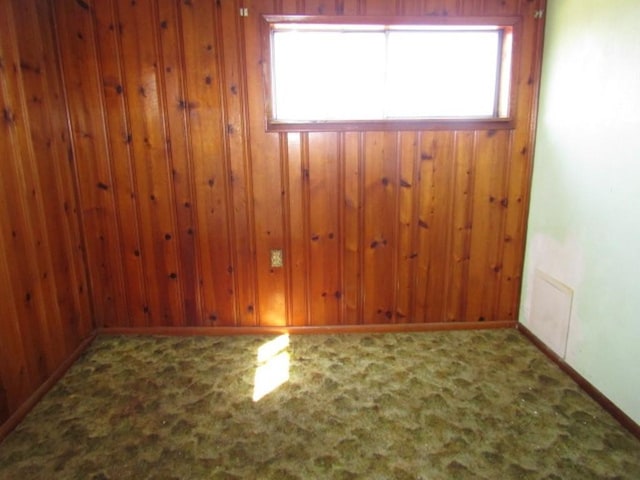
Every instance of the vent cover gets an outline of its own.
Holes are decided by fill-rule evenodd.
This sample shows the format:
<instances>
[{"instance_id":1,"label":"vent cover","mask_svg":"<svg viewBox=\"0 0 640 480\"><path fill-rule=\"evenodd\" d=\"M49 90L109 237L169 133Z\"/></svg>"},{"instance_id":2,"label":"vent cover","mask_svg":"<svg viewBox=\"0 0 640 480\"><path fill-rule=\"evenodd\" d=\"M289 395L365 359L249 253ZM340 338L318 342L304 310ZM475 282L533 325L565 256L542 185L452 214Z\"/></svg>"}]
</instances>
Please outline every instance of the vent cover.
<instances>
[{"instance_id":1,"label":"vent cover","mask_svg":"<svg viewBox=\"0 0 640 480\"><path fill-rule=\"evenodd\" d=\"M573 289L547 274L536 269L534 279L529 324L530 330L552 350L561 357L565 359L573 296Z\"/></svg>"}]
</instances>

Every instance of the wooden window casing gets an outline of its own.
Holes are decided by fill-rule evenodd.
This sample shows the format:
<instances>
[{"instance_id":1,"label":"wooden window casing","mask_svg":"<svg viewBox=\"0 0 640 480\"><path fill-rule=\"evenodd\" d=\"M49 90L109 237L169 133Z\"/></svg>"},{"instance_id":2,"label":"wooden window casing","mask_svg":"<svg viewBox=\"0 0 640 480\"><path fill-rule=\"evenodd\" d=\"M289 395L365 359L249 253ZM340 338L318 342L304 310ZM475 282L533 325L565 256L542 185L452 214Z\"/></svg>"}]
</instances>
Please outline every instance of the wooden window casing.
<instances>
[{"instance_id":1,"label":"wooden window casing","mask_svg":"<svg viewBox=\"0 0 640 480\"><path fill-rule=\"evenodd\" d=\"M519 64L519 28L521 20L520 16L478 17L402 17L283 15L263 15L262 21L263 75L265 103L265 117L266 131L276 132L291 131L307 132L322 131L387 131L410 130L446 130L513 129L517 95L517 69L513 67ZM473 27L480 29L494 27L500 34L496 81L496 106L493 116L421 117L367 119L323 120L314 119L304 120L290 120L277 118L275 110L275 101L273 61L273 32L289 25L322 26L343 26L350 28L361 26L381 26L395 28L424 26L425 30L451 31L453 27L459 26L461 32L473 31Z\"/></svg>"}]
</instances>

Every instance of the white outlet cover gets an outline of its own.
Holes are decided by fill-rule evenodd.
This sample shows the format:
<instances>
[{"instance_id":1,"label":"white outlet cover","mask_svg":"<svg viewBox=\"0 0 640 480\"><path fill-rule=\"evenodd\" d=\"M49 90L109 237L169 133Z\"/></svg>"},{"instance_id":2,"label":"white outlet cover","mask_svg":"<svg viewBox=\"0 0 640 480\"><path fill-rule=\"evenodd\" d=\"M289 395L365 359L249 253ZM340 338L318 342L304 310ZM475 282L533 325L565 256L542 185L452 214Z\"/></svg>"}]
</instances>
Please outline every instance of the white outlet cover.
<instances>
[{"instance_id":1,"label":"white outlet cover","mask_svg":"<svg viewBox=\"0 0 640 480\"><path fill-rule=\"evenodd\" d=\"M271 267L276 268L282 267L283 265L283 257L282 250L280 249L274 249L270 251L270 259Z\"/></svg>"}]
</instances>

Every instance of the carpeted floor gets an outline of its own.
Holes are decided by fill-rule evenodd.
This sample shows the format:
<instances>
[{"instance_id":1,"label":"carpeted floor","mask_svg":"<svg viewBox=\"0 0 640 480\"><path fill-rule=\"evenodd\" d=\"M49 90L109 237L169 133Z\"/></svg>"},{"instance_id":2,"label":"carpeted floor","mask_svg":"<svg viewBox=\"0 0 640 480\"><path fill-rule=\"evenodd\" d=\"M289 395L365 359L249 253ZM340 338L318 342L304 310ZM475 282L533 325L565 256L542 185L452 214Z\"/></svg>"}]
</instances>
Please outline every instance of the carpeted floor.
<instances>
[{"instance_id":1,"label":"carpeted floor","mask_svg":"<svg viewBox=\"0 0 640 480\"><path fill-rule=\"evenodd\" d=\"M399 479L640 479L640 442L622 428L514 329L400 334L307 335L276 339L272 353L258 349L275 337L100 337L9 437L0 446L0 479ZM255 385L267 371L266 379L285 382L255 402Z\"/></svg>"}]
</instances>

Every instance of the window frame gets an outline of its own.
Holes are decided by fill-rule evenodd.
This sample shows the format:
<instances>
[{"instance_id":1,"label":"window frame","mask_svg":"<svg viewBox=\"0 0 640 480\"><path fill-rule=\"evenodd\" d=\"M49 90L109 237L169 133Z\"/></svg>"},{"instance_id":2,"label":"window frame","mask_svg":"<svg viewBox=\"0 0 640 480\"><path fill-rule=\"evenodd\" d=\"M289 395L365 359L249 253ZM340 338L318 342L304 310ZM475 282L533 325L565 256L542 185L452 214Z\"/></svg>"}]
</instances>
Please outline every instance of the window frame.
<instances>
[{"instance_id":1,"label":"window frame","mask_svg":"<svg viewBox=\"0 0 640 480\"><path fill-rule=\"evenodd\" d=\"M515 128L518 82L517 74L520 56L519 47L521 16L437 16L422 17L356 16L292 15L263 15L261 24L262 56L261 60L264 92L266 132L372 131L407 130L450 130L511 129ZM471 26L498 26L511 36L510 59L509 85L507 115L503 117L422 118L358 120L319 120L297 121L279 120L274 117L274 100L272 62L273 64L272 37L274 26L283 24L360 25L412 26L421 25L432 27ZM500 79L496 87L500 97L500 83L505 80L504 72L499 72ZM502 57L505 55L505 42L502 42Z\"/></svg>"}]
</instances>

